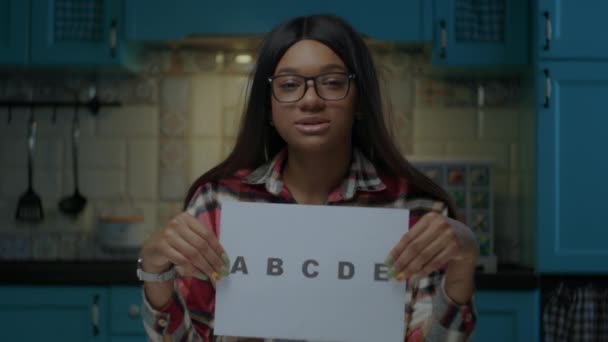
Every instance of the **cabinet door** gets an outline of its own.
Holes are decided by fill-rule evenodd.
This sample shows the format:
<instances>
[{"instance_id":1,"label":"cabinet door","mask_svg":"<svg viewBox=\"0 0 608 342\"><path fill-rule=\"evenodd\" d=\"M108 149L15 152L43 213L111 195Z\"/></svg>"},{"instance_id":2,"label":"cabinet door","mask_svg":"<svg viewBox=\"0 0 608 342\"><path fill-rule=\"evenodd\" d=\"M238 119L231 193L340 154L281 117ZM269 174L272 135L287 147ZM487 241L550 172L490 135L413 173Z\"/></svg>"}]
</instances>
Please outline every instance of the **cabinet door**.
<instances>
[{"instance_id":1,"label":"cabinet door","mask_svg":"<svg viewBox=\"0 0 608 342\"><path fill-rule=\"evenodd\" d=\"M541 62L537 72L538 79L537 184L538 236L537 236L539 271L547 273L556 272L581 273L608 272L608 243L608 231L605 217L608 207L605 196L608 191L608 160L606 152L606 128L608 124L606 101L608 94L608 63L594 62ZM549 96L545 102L545 90Z\"/></svg>"},{"instance_id":2,"label":"cabinet door","mask_svg":"<svg viewBox=\"0 0 608 342\"><path fill-rule=\"evenodd\" d=\"M121 0L96 0L84 1L62 0L32 0L32 18L31 63L39 65L80 65L85 66L116 65L121 63L122 49L120 37L123 24L120 16L121 12Z\"/></svg>"},{"instance_id":3,"label":"cabinet door","mask_svg":"<svg viewBox=\"0 0 608 342\"><path fill-rule=\"evenodd\" d=\"M0 64L13 65L22 65L27 63L29 51L29 0L0 0Z\"/></svg>"},{"instance_id":4,"label":"cabinet door","mask_svg":"<svg viewBox=\"0 0 608 342\"><path fill-rule=\"evenodd\" d=\"M433 61L434 65L451 66L527 65L529 61L528 36L529 36L528 23L529 12L527 0L502 0L488 1L460 0L434 0Z\"/></svg>"},{"instance_id":5,"label":"cabinet door","mask_svg":"<svg viewBox=\"0 0 608 342\"><path fill-rule=\"evenodd\" d=\"M106 323L107 295L104 289L91 287L3 286L0 290L0 321L3 327L2 336L2 341L44 341L49 340L69 342L96 341L106 341L107 335Z\"/></svg>"},{"instance_id":6,"label":"cabinet door","mask_svg":"<svg viewBox=\"0 0 608 342\"><path fill-rule=\"evenodd\" d=\"M537 50L541 59L551 58L570 59L608 59L608 36L604 32L606 13L608 13L608 2L604 1L586 0L573 1L565 0L538 0L537 5L535 22L537 23Z\"/></svg>"},{"instance_id":7,"label":"cabinet door","mask_svg":"<svg viewBox=\"0 0 608 342\"><path fill-rule=\"evenodd\" d=\"M472 340L477 341L509 342L516 341L539 341L540 337L540 315L539 310L540 306L539 293L536 289L535 291L523 291L519 292L505 291L479 291L476 295L476 301L478 312L478 317L474 334Z\"/></svg>"},{"instance_id":8,"label":"cabinet door","mask_svg":"<svg viewBox=\"0 0 608 342\"><path fill-rule=\"evenodd\" d=\"M160 0L130 0L126 3L127 29L127 39L142 41L166 41L180 39L190 35L261 35L266 33L279 23L295 16L322 13L332 13L344 17L359 31L373 38L402 41L418 41L423 39L423 25L422 14L430 15L428 9L423 7L422 0L397 1L383 0L367 3L344 0L327 1L323 0L315 0L300 2L272 0L266 1L248 1L242 0L228 1L210 1L188 0L172 3Z\"/></svg>"},{"instance_id":9,"label":"cabinet door","mask_svg":"<svg viewBox=\"0 0 608 342\"><path fill-rule=\"evenodd\" d=\"M142 295L142 291L141 287L129 286L113 286L110 290L111 297L110 314L110 329L113 335L138 335L145 336L145 331L141 315Z\"/></svg>"}]
</instances>

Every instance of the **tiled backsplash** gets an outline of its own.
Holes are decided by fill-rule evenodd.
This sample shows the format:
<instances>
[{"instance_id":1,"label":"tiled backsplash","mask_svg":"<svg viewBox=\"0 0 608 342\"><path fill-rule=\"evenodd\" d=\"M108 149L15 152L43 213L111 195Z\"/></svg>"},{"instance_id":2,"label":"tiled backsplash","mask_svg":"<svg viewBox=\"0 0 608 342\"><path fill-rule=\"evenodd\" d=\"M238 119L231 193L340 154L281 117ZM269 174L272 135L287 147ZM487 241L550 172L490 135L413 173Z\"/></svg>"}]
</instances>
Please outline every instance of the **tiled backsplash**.
<instances>
[{"instance_id":1,"label":"tiled backsplash","mask_svg":"<svg viewBox=\"0 0 608 342\"><path fill-rule=\"evenodd\" d=\"M13 110L12 121L7 123L7 108L0 108L0 230L4 236L31 231L34 238L41 232L72 231L89 234L94 232L94 225L99 207L127 194L144 211L145 221L141 226L147 236L179 211L187 187L194 179L226 156L234 143L251 65L235 63L236 52L200 49L182 50L151 50L147 52L141 73L135 75L111 74L92 76L77 74L0 74L0 99L26 99L32 91L34 100L57 99L73 100L73 90L79 90L81 99L85 99L89 86L96 85L101 100L122 101L120 108L103 108L96 118L81 109L80 187L90 203L85 212L76 222L66 218L56 211L59 199L73 191L71 167L70 132L72 109L59 110L55 124L51 119L51 107L34 113L40 126L35 161L35 188L42 196L48 218L38 227L28 227L13 220L17 199L26 188L26 132L27 110ZM383 49L374 49L395 136L403 152L412 158L489 159L495 162L495 207L496 251L500 261L529 263L532 234L528 234L531 214L526 204L533 194L530 185L534 156L526 147L534 140L533 120L529 90L524 79L486 77L459 79L436 76L427 56L419 50ZM478 90L481 85L485 95L484 107L478 107ZM107 258L114 255L99 253Z\"/></svg>"}]
</instances>

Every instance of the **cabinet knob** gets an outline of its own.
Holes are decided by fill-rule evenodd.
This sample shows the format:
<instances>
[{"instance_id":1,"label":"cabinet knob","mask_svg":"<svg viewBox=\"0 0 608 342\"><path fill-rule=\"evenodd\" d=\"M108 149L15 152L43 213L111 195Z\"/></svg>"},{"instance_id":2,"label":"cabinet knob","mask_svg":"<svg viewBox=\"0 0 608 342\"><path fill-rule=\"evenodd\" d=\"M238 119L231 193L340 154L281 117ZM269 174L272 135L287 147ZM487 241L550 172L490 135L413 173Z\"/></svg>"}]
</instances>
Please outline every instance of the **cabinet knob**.
<instances>
[{"instance_id":1,"label":"cabinet knob","mask_svg":"<svg viewBox=\"0 0 608 342\"><path fill-rule=\"evenodd\" d=\"M128 312L130 317L131 316L133 318L137 318L140 314L140 310L139 306L135 304L131 304L129 307Z\"/></svg>"}]
</instances>

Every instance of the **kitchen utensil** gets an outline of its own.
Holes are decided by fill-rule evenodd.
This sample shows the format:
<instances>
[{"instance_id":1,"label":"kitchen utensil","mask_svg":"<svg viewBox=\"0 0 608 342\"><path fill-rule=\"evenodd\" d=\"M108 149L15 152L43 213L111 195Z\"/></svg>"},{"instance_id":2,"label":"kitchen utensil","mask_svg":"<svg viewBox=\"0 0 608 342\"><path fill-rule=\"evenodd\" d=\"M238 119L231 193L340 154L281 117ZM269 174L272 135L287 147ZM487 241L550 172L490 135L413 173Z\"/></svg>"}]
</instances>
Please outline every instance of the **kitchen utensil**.
<instances>
[{"instance_id":1,"label":"kitchen utensil","mask_svg":"<svg viewBox=\"0 0 608 342\"><path fill-rule=\"evenodd\" d=\"M73 195L64 198L60 201L59 206L60 210L64 213L71 216L76 216L83 210L87 203L87 199L80 193L78 183L78 141L80 133L78 114L78 106L76 106L72 123L72 160L74 183L75 189Z\"/></svg>"},{"instance_id":2,"label":"kitchen utensil","mask_svg":"<svg viewBox=\"0 0 608 342\"><path fill-rule=\"evenodd\" d=\"M28 171L28 188L24 194L20 198L17 205L16 214L16 219L20 221L25 221L35 223L41 222L44 218L44 213L41 199L38 194L34 191L32 183L33 173L33 159L36 137L37 123L35 120L32 107L30 107L30 117L28 123L28 157L27 161Z\"/></svg>"}]
</instances>

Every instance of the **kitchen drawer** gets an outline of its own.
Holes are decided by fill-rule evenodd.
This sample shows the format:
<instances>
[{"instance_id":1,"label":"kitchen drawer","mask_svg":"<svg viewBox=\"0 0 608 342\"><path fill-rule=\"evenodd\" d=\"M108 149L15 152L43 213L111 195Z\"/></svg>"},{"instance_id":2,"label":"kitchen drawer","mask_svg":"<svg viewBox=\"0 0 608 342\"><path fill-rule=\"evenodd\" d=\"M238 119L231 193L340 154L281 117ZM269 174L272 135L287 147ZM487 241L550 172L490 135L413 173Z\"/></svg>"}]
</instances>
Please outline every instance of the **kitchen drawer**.
<instances>
[{"instance_id":1,"label":"kitchen drawer","mask_svg":"<svg viewBox=\"0 0 608 342\"><path fill-rule=\"evenodd\" d=\"M142 289L138 286L112 286L110 292L110 330L112 335L117 335L121 334L129 335L134 334L141 335L145 334L141 315L142 295Z\"/></svg>"}]
</instances>

